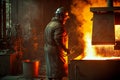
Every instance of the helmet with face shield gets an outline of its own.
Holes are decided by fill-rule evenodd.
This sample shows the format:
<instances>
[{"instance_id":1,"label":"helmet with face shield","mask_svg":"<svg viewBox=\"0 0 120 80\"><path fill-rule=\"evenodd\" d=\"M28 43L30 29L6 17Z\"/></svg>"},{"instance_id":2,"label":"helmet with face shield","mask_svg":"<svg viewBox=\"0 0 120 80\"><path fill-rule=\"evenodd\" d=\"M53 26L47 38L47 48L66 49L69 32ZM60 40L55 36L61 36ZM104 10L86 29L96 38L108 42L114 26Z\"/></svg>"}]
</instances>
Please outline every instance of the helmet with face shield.
<instances>
[{"instance_id":1,"label":"helmet with face shield","mask_svg":"<svg viewBox=\"0 0 120 80\"><path fill-rule=\"evenodd\" d=\"M69 19L68 11L63 7L60 7L56 10L55 15L55 16L59 18L60 21L64 24L65 24L67 19Z\"/></svg>"},{"instance_id":2,"label":"helmet with face shield","mask_svg":"<svg viewBox=\"0 0 120 80\"><path fill-rule=\"evenodd\" d=\"M63 7L59 7L55 12L55 13L57 16L61 16L65 17L68 16L68 11Z\"/></svg>"}]
</instances>

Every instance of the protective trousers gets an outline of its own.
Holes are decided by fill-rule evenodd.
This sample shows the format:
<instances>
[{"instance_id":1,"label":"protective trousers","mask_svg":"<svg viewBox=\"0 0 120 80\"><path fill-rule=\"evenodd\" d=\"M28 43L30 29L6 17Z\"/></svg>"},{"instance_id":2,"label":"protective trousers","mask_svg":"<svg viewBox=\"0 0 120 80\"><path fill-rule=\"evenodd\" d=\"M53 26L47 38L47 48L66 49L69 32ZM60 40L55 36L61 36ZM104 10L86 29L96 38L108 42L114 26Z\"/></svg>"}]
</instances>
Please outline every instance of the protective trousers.
<instances>
[{"instance_id":1,"label":"protective trousers","mask_svg":"<svg viewBox=\"0 0 120 80\"><path fill-rule=\"evenodd\" d=\"M48 80L62 80L62 78L48 78Z\"/></svg>"}]
</instances>

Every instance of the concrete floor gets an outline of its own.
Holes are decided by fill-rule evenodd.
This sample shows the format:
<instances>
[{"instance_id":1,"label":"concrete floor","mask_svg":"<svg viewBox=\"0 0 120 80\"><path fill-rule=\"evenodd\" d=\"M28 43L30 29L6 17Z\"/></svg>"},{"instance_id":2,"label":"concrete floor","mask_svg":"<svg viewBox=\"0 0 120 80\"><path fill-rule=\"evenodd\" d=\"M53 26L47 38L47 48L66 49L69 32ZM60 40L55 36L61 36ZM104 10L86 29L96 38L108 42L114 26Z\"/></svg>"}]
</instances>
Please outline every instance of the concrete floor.
<instances>
[{"instance_id":1,"label":"concrete floor","mask_svg":"<svg viewBox=\"0 0 120 80\"><path fill-rule=\"evenodd\" d=\"M37 78L26 78L25 79L24 74L28 74L23 72L18 74L12 75L1 76L3 77L0 76L0 80L47 80L46 77L45 64L42 68L41 66L40 72ZM68 80L68 78L66 77L64 78L62 79L64 80Z\"/></svg>"},{"instance_id":2,"label":"concrete floor","mask_svg":"<svg viewBox=\"0 0 120 80\"><path fill-rule=\"evenodd\" d=\"M0 78L0 80L47 80L45 76L43 75L40 76L36 78L25 78L24 76L20 75L18 76L7 76ZM67 79L69 78L65 77L61 80L69 80Z\"/></svg>"},{"instance_id":3,"label":"concrete floor","mask_svg":"<svg viewBox=\"0 0 120 80\"><path fill-rule=\"evenodd\" d=\"M20 75L18 76L5 76L1 78L0 79L1 80L46 80L45 76L40 76L36 78L25 78L24 76Z\"/></svg>"},{"instance_id":4,"label":"concrete floor","mask_svg":"<svg viewBox=\"0 0 120 80\"><path fill-rule=\"evenodd\" d=\"M24 75L25 74L28 74L26 73L27 72L23 73L25 72L17 73L15 75L13 74L8 75L10 74L3 75L0 71L1 74L0 77L0 80L47 80L46 77L45 73L46 75L45 66L44 64L43 66L40 70L40 73L37 78L25 78ZM30 72L31 74L29 74L27 75L31 75L33 74L32 73L31 71L27 71ZM3 73L5 73L4 71ZM22 69L22 71L23 71L23 70Z\"/></svg>"}]
</instances>

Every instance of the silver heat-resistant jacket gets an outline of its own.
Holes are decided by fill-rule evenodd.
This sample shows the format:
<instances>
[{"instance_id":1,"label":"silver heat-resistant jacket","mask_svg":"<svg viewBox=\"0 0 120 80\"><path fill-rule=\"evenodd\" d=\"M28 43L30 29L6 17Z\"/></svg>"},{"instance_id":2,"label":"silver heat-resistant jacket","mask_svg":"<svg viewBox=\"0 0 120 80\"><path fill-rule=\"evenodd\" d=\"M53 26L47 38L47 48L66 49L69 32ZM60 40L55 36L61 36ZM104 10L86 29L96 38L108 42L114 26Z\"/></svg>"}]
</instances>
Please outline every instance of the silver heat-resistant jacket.
<instances>
[{"instance_id":1,"label":"silver heat-resistant jacket","mask_svg":"<svg viewBox=\"0 0 120 80\"><path fill-rule=\"evenodd\" d=\"M65 65L66 61L64 57L66 53L65 50L67 49L68 37L65 29L63 24L55 17L49 22L50 23L46 26L44 35L45 37L44 36L45 42L44 49L45 55L46 65L47 77L50 78L57 78L61 77L60 78L67 75Z\"/></svg>"}]
</instances>

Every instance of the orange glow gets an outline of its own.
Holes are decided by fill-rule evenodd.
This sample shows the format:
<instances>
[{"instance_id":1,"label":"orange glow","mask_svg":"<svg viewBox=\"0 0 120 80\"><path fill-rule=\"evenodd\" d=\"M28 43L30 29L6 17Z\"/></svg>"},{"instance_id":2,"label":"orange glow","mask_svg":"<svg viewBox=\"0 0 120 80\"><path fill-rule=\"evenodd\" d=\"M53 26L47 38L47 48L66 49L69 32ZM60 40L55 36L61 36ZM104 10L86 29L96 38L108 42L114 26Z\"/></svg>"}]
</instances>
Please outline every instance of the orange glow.
<instances>
[{"instance_id":1,"label":"orange glow","mask_svg":"<svg viewBox=\"0 0 120 80\"><path fill-rule=\"evenodd\" d=\"M115 25L115 36L117 37L115 37L117 41L120 40L120 25Z\"/></svg>"},{"instance_id":2,"label":"orange glow","mask_svg":"<svg viewBox=\"0 0 120 80\"><path fill-rule=\"evenodd\" d=\"M78 25L78 32L83 33L83 36L84 46L85 44L84 48L84 52L83 50L84 58L83 55L81 55L75 58L76 59L90 59L99 60L114 59L120 59L120 57L117 56L120 56L118 53L120 52L120 51L116 51L114 50L114 46L112 45L104 45L100 46L98 45L94 46L91 44L92 34L92 20L91 20L93 16L93 14L94 13L90 12L90 7L104 7L108 4L104 1L106 0L100 1L102 0L90 0L90 3L86 3L85 1L79 0L74 0L73 5L71 7L71 13L76 16L76 19L81 23L83 24L79 27ZM115 28L115 32L116 40L118 40L119 39L120 41L120 37L119 34L120 36L119 30L120 32L120 25L116 25ZM90 4L91 2L92 6ZM78 39L81 40L81 39L82 38Z\"/></svg>"},{"instance_id":3,"label":"orange glow","mask_svg":"<svg viewBox=\"0 0 120 80\"><path fill-rule=\"evenodd\" d=\"M40 66L39 61L35 61L33 67L34 65L33 69L34 67L34 77L38 77L39 73L38 69L39 71L39 64Z\"/></svg>"}]
</instances>

